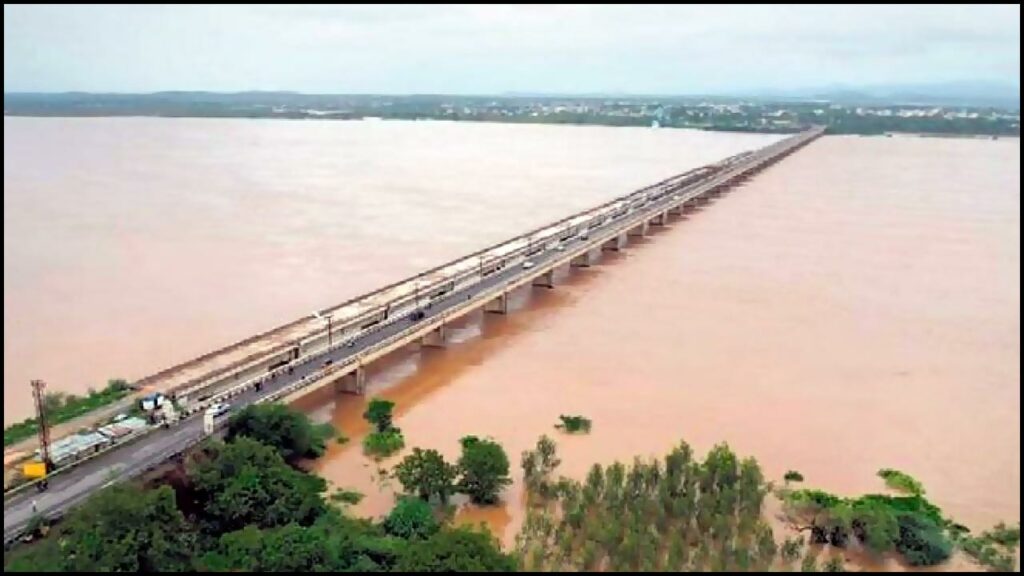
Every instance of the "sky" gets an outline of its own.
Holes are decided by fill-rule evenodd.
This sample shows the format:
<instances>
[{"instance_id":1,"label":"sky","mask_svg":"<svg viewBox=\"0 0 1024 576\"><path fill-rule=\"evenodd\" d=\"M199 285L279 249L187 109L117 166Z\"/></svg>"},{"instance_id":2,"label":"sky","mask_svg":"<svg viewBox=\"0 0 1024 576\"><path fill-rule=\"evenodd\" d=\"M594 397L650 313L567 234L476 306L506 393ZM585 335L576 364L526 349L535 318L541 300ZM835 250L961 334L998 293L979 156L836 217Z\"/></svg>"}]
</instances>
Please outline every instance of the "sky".
<instances>
[{"instance_id":1,"label":"sky","mask_svg":"<svg viewBox=\"0 0 1024 576\"><path fill-rule=\"evenodd\" d=\"M150 92L164 90L285 90L312 93L395 93L498 94L508 92L671 94L719 93L752 90L796 90L814 87L981 81L1020 86L1020 5L846 6L495 5L193 6L4 6L4 91Z\"/></svg>"}]
</instances>

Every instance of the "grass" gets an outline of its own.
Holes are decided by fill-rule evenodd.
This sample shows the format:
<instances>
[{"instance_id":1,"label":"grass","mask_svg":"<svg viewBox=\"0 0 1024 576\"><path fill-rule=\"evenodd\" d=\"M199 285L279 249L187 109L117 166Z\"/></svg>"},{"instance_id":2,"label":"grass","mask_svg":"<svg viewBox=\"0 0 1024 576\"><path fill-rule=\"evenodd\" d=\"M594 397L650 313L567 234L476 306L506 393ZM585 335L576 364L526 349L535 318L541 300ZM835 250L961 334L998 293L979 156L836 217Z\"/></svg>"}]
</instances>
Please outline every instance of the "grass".
<instances>
[{"instance_id":1,"label":"grass","mask_svg":"<svg viewBox=\"0 0 1024 576\"><path fill-rule=\"evenodd\" d=\"M382 432L373 432L364 437L363 444L364 453L370 456L381 458L393 455L404 447L404 439L401 433L398 429L393 428Z\"/></svg>"},{"instance_id":2,"label":"grass","mask_svg":"<svg viewBox=\"0 0 1024 576\"><path fill-rule=\"evenodd\" d=\"M348 443L350 439L343 434L339 433L335 438L335 442L340 445L342 445Z\"/></svg>"},{"instance_id":3,"label":"grass","mask_svg":"<svg viewBox=\"0 0 1024 576\"><path fill-rule=\"evenodd\" d=\"M914 495L923 495L925 491L922 484L917 480L905 473L894 469L882 469L878 471L878 476L884 479L887 486L893 489Z\"/></svg>"},{"instance_id":4,"label":"grass","mask_svg":"<svg viewBox=\"0 0 1024 576\"><path fill-rule=\"evenodd\" d=\"M126 381L121 379L111 379L103 390L97 391L91 391L85 396L80 396L58 392L46 393L44 400L51 426L63 423L123 399L132 392ZM6 447L31 437L38 432L37 422L35 418L31 418L4 428L4 446Z\"/></svg>"}]
</instances>

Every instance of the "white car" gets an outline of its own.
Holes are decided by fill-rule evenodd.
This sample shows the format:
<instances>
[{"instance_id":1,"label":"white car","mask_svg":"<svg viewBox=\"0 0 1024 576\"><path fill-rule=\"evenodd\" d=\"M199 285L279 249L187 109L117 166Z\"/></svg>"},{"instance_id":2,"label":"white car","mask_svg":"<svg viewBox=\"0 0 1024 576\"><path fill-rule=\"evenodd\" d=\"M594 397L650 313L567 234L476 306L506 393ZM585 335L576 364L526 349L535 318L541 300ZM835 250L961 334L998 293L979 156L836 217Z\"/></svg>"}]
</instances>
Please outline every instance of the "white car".
<instances>
[{"instance_id":1,"label":"white car","mask_svg":"<svg viewBox=\"0 0 1024 576\"><path fill-rule=\"evenodd\" d=\"M224 403L219 403L211 406L207 409L207 413L215 417L220 416L226 413L230 410L230 404Z\"/></svg>"},{"instance_id":2,"label":"white car","mask_svg":"<svg viewBox=\"0 0 1024 576\"><path fill-rule=\"evenodd\" d=\"M559 243L553 248L557 251L564 251L567 249L566 248L563 244Z\"/></svg>"},{"instance_id":3,"label":"white car","mask_svg":"<svg viewBox=\"0 0 1024 576\"><path fill-rule=\"evenodd\" d=\"M535 264L531 261L525 261L522 266L524 270L533 268Z\"/></svg>"}]
</instances>

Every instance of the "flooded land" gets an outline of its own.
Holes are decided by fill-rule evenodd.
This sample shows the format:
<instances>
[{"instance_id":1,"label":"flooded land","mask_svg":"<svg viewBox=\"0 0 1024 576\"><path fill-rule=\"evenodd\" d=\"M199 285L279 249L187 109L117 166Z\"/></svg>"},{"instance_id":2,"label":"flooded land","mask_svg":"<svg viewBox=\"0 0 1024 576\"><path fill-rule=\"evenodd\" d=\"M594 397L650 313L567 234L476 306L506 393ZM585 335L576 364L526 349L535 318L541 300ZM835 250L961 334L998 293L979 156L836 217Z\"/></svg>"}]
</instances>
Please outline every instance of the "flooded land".
<instances>
[{"instance_id":1,"label":"flooded land","mask_svg":"<svg viewBox=\"0 0 1024 576\"><path fill-rule=\"evenodd\" d=\"M591 463L660 455L684 438L701 454L721 440L758 459L770 478L798 469L810 485L847 495L880 490L879 467L903 469L924 482L931 500L971 528L1020 519L1020 140L984 140L826 136L702 208L695 209L587 269L561 270L555 290L527 288L516 293L509 316L476 313L459 322L446 350L407 348L370 367L369 393L393 400L407 447L435 448L454 461L462 435L492 436L512 458L514 479L502 507L460 510L460 521L485 521L508 544L524 519L519 454L546 432L558 441L563 474L582 477ZM423 122L293 122L210 120L5 118L5 423L30 414L28 379L42 376L59 389L80 392L113 376L141 376L678 172L769 143L777 137L667 130ZM352 438L311 465L334 484L366 493L356 512L380 516L393 505L393 489L360 450L366 398L322 392L301 399L296 405ZM590 435L566 436L553 429L560 414L585 414L595 425Z\"/></svg>"}]
</instances>

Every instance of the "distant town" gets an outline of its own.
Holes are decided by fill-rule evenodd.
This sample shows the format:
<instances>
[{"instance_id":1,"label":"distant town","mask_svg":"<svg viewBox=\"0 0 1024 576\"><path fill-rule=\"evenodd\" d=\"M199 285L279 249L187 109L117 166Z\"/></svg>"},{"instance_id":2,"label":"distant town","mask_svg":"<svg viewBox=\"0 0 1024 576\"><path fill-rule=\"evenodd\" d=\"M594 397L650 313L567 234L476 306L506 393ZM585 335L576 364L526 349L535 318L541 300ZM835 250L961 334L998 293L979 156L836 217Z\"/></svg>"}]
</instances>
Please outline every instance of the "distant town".
<instances>
[{"instance_id":1,"label":"distant town","mask_svg":"<svg viewBox=\"0 0 1024 576\"><path fill-rule=\"evenodd\" d=\"M882 135L892 133L975 136L1019 136L1019 106L1015 109L987 106L881 103L860 104L825 100L802 100L777 102L718 97L635 97L380 95L313 95L279 92L212 93L200 92L164 92L151 94L11 93L4 95L4 116L142 116L359 120L382 119L433 120L652 127L771 133L790 133L812 124L824 125L831 134Z\"/></svg>"}]
</instances>

